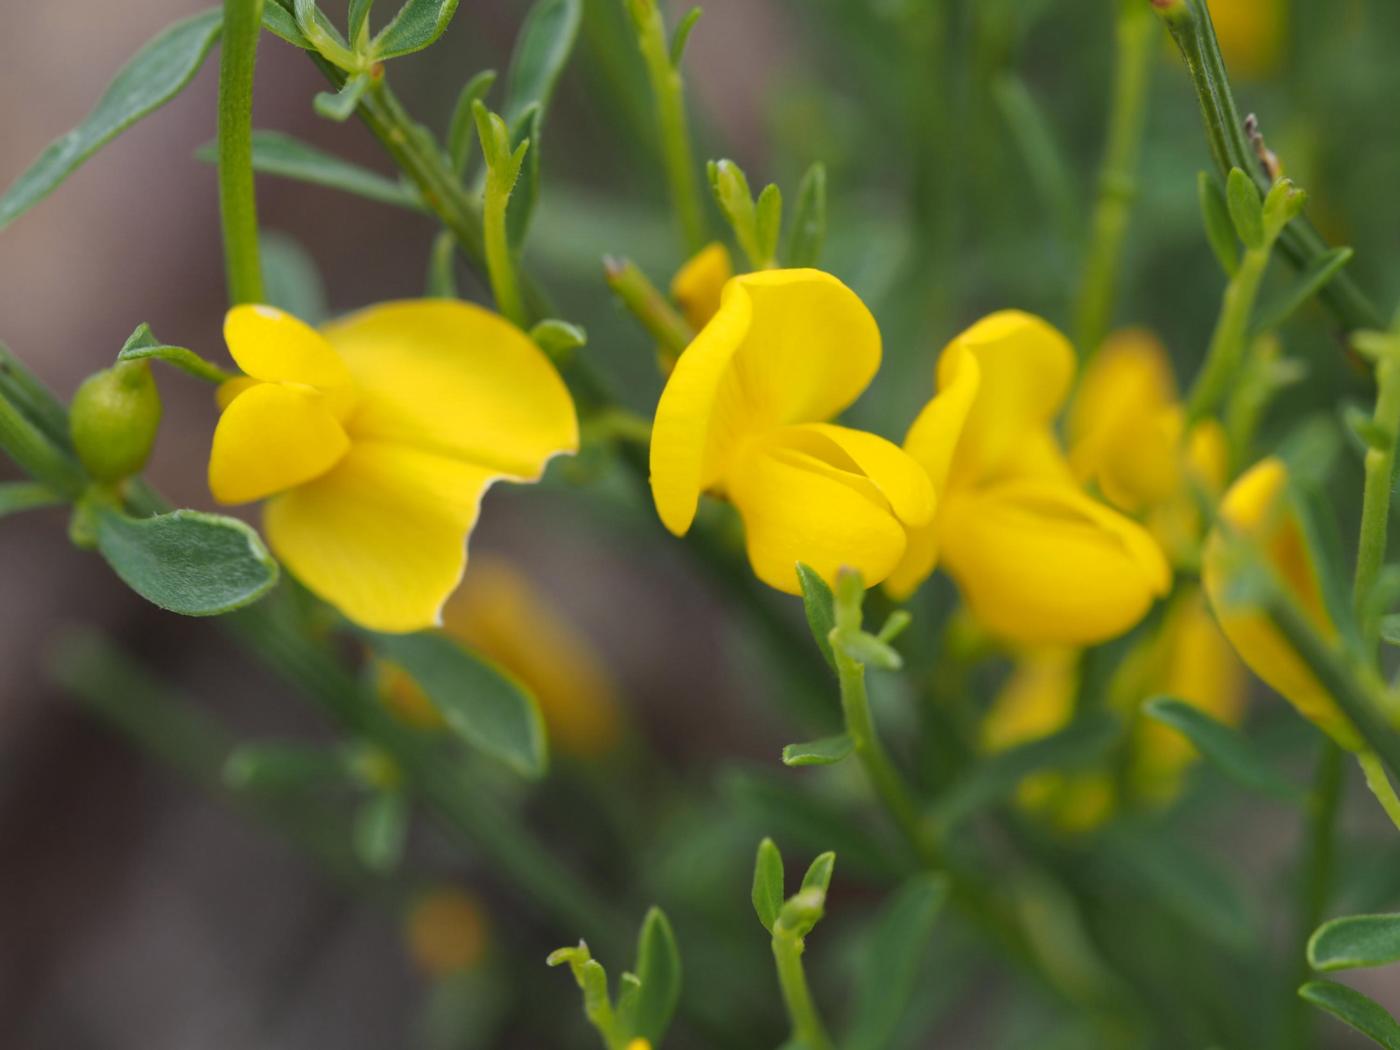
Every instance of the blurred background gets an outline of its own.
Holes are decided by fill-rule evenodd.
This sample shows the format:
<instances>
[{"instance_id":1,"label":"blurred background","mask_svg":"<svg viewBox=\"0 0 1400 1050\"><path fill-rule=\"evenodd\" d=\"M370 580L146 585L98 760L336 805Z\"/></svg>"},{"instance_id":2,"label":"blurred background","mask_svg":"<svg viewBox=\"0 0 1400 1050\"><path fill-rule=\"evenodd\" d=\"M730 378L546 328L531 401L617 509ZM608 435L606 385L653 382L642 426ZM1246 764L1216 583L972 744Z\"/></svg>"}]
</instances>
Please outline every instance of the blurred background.
<instances>
[{"instance_id":1,"label":"blurred background","mask_svg":"<svg viewBox=\"0 0 1400 1050\"><path fill-rule=\"evenodd\" d=\"M0 546L0 1046L22 1050L411 1046L442 1030L475 1033L454 1045L511 1048L589 1045L568 975L542 969L545 952L570 941L421 820L411 844L417 870L471 890L485 920L483 978L459 1030L431 1018L452 1008L415 961L401 914L347 889L283 836L146 756L52 682L56 641L77 628L98 627L188 703L246 737L328 739L325 724L211 626L149 607L68 540L61 511L5 519ZM882 323L887 363L853 418L897 439L929 393L935 353L957 329L991 309L1017 305L1068 326L1105 130L1115 7L1106 0L942 0L944 40L929 32L913 0L708 0L686 56L689 98L700 158L727 156L790 193L811 161L828 164L832 226L825 264L859 291ZM752 848L784 783L775 755L814 698L779 696L744 621L641 508L564 479L534 490L493 490L472 553L506 556L596 653L627 725L649 746L610 777L572 773L611 799L612 841L636 840L644 871L621 871L600 844L561 841L604 887L641 886L672 913L693 984L733 996L757 1046L782 1040L780 1019L747 1006L768 1001L767 945L746 904ZM194 154L214 137L216 60L175 101L119 138L0 237L0 338L65 398L145 321L165 340L222 360L223 279L214 172ZM1352 273L1384 308L1400 300L1400 7L1389 0L1212 0L1212 6L1260 8L1227 50L1242 110L1254 112L1330 240L1356 247ZM625 404L649 414L661 382L648 341L614 303L600 277L603 253L631 256L661 285L683 260L667 214L643 74L615 0L588 0L584 34L548 121L541 204L526 252ZM1164 35L1149 91L1147 132L1114 320L1156 329L1187 380L1206 345L1223 285L1197 217L1196 172L1210 165L1193 94ZM7 3L0 41L0 185L13 181L51 140L79 122L127 57L170 22L207 6L194 0L125 0L121 5ZM260 177L259 218L315 266L330 313L422 292L434 227L427 219L329 190ZM433 49L392 65L389 75L411 112L440 130L465 79L483 67L503 69L527 6L523 0L472 0ZM1188 803L1187 831L1238 878L1267 940L1280 860L1294 847L1296 823L1265 805ZM384 173L389 167L364 128L319 120L309 102L324 83L299 51L265 36L259 59L255 120ZM167 414L148 477L179 506L210 507L203 471L216 410L205 386L171 370L159 374ZM1365 388L1315 306L1286 332L1285 347L1310 369L1269 418L1320 415L1312 440L1340 442L1334 403ZM982 983L972 965L938 981L936 997L959 998L939 1046L1017 1046L1037 1026L1038 1006L1004 1009L1004 979ZM1400 900L1400 854L1364 799L1345 821L1357 862L1345 892L1376 907ZM851 955L839 914L860 912L873 890L838 864L838 896L819 984L839 1000ZM1285 761L1306 763L1308 733L1281 704L1253 715ZM513 803L548 831L579 801L565 778ZM1345 536L1353 533L1361 477L1354 456L1340 454L1329 471ZM731 954L707 959L700 944L715 929L734 929ZM1131 900L1132 884L1108 873L1098 888ZM1035 165L1041 131L1064 166ZM1382 970L1367 990L1396 1006ZM1045 118L1028 131L1018 99ZM485 298L462 271L464 295ZM1326 1045L1351 1045L1329 1026Z\"/></svg>"}]
</instances>

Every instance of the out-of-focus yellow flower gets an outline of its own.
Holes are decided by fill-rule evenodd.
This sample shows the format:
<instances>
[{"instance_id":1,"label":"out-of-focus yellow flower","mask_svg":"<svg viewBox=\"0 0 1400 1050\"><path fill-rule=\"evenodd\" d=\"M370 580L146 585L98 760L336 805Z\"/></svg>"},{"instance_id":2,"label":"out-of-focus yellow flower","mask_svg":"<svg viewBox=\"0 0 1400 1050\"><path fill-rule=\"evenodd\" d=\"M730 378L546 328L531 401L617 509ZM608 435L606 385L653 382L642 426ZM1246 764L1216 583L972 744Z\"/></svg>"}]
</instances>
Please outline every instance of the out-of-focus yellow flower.
<instances>
[{"instance_id":1,"label":"out-of-focus yellow flower","mask_svg":"<svg viewBox=\"0 0 1400 1050\"><path fill-rule=\"evenodd\" d=\"M627 1050L652 1050L652 1045L650 1041L644 1038L639 1037L631 1041L628 1045Z\"/></svg>"},{"instance_id":2,"label":"out-of-focus yellow flower","mask_svg":"<svg viewBox=\"0 0 1400 1050\"><path fill-rule=\"evenodd\" d=\"M1108 501L1129 514L1138 515L1173 560L1179 563L1193 563L1203 527L1199 498L1218 499L1227 481L1228 451L1226 436L1219 422L1208 418L1195 426L1183 448L1182 433L1185 418L1166 351L1151 333L1135 329L1111 335L1085 371L1066 419L1070 464L1081 483L1096 485Z\"/></svg>"},{"instance_id":3,"label":"out-of-focus yellow flower","mask_svg":"<svg viewBox=\"0 0 1400 1050\"><path fill-rule=\"evenodd\" d=\"M777 589L798 594L797 562L805 562L830 582L842 566L855 568L870 586L884 579L905 554L906 528L922 526L934 515L934 495L928 476L912 458L885 438L826 422L852 403L874 376L881 358L880 336L874 319L856 295L835 277L815 269L768 270L733 278L725 285L720 308L681 356L660 398L653 428L650 457L652 495L663 523L677 536L689 531L703 491L726 496L744 520L748 553L756 575Z\"/></svg>"},{"instance_id":4,"label":"out-of-focus yellow flower","mask_svg":"<svg viewBox=\"0 0 1400 1050\"><path fill-rule=\"evenodd\" d=\"M1288 0L1208 0L1208 5L1222 54L1229 72L1233 75L1246 78L1263 78L1277 70L1283 58L1287 35Z\"/></svg>"},{"instance_id":5,"label":"out-of-focus yellow flower","mask_svg":"<svg viewBox=\"0 0 1400 1050\"><path fill-rule=\"evenodd\" d=\"M724 286L733 275L731 256L723 244L716 242L708 245L689 259L675 275L670 286L671 293L687 323L696 331L704 327L719 309Z\"/></svg>"},{"instance_id":6,"label":"out-of-focus yellow flower","mask_svg":"<svg viewBox=\"0 0 1400 1050\"><path fill-rule=\"evenodd\" d=\"M622 719L616 686L590 643L552 607L552 603L514 566L495 556L478 556L443 610L443 631L484 655L525 685L538 700L552 746L561 753L584 759L597 758L610 752L621 739ZM378 668L380 694L398 717L408 724L425 729L441 729L446 723L432 702L404 670L385 661Z\"/></svg>"},{"instance_id":7,"label":"out-of-focus yellow flower","mask_svg":"<svg viewBox=\"0 0 1400 1050\"><path fill-rule=\"evenodd\" d=\"M1244 473L1231 487L1219 507L1220 524L1210 533L1203 556L1202 578L1209 601L1228 640L1253 672L1344 747L1358 751L1364 746L1357 732L1294 649L1259 609L1234 599L1230 592L1242 563L1231 543L1245 543L1262 557L1315 628L1328 641L1336 640L1337 632L1324 601L1320 580L1302 528L1287 493L1287 470L1281 459L1266 458Z\"/></svg>"},{"instance_id":8,"label":"out-of-focus yellow flower","mask_svg":"<svg viewBox=\"0 0 1400 1050\"><path fill-rule=\"evenodd\" d=\"M457 888L448 886L426 892L412 904L405 925L405 937L410 957L421 972L436 979L474 968L484 956L488 941L487 923L479 902L475 897Z\"/></svg>"},{"instance_id":9,"label":"out-of-focus yellow flower","mask_svg":"<svg viewBox=\"0 0 1400 1050\"><path fill-rule=\"evenodd\" d=\"M927 526L912 526L906 555L886 584L897 599L911 594L941 559L977 620L996 636L1024 644L1084 645L1110 638L1133 626L1170 585L1170 570L1157 543L1141 526L1081 491L1053 434L1052 423L1072 383L1075 361L1069 342L1045 321L1018 311L1003 311L984 318L952 341L942 354L937 371L938 393L911 426L903 447L924 466L938 494L938 514Z\"/></svg>"},{"instance_id":10,"label":"out-of-focus yellow flower","mask_svg":"<svg viewBox=\"0 0 1400 1050\"><path fill-rule=\"evenodd\" d=\"M380 304L316 330L280 310L262 305L234 307L225 320L225 337L233 358L246 374L219 388L220 415L209 462L209 488L220 503L241 503L265 499L264 526L273 552L302 583L357 624L380 631L405 632L433 626L466 567L466 545L486 489L496 480L535 481L554 454L576 451L578 435L573 403L560 377L543 353L516 327L490 311L451 299Z\"/></svg>"}]
</instances>

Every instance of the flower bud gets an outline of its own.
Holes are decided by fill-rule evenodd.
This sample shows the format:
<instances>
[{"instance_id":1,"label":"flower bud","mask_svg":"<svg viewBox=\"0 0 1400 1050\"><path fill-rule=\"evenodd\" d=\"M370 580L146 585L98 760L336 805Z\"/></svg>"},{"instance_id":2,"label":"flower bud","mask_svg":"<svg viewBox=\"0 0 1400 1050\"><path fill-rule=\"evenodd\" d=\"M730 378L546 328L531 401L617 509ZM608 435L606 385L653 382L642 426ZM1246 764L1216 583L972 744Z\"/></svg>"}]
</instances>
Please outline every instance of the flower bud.
<instances>
[{"instance_id":1,"label":"flower bud","mask_svg":"<svg viewBox=\"0 0 1400 1050\"><path fill-rule=\"evenodd\" d=\"M121 363L87 377L75 394L70 409L70 434L79 459L91 477L99 482L115 482L139 472L145 465L150 454L162 416L162 406L156 385L146 360Z\"/></svg>"}]
</instances>

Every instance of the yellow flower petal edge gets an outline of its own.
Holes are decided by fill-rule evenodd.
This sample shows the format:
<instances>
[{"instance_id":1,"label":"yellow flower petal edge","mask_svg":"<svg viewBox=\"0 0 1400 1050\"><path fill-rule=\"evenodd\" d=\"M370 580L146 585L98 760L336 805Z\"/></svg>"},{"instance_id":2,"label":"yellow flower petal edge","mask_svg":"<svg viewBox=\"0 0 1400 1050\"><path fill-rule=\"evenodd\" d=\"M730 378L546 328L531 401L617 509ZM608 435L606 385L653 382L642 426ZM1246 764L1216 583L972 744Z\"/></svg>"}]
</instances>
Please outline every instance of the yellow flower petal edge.
<instances>
[{"instance_id":1,"label":"yellow flower petal edge","mask_svg":"<svg viewBox=\"0 0 1400 1050\"><path fill-rule=\"evenodd\" d=\"M321 333L292 315L272 306L257 304L245 304L231 308L225 318L224 335L229 351L241 370L249 376L264 381L297 383L322 388L344 386L352 380L344 363Z\"/></svg>"},{"instance_id":2,"label":"yellow flower petal edge","mask_svg":"<svg viewBox=\"0 0 1400 1050\"><path fill-rule=\"evenodd\" d=\"M1327 612L1316 570L1311 561L1301 526L1288 505L1286 465L1277 458L1266 458L1244 473L1229 489L1219 508L1220 525L1210 533L1203 555L1202 580L1212 608L1225 634L1241 658L1257 676L1296 707L1299 712L1351 751L1364 747L1359 735L1309 668L1260 609L1230 602L1229 589L1237 568L1230 550L1232 540L1249 542L1261 551L1289 592L1320 633L1329 640L1336 638L1336 629Z\"/></svg>"},{"instance_id":3,"label":"yellow flower petal edge","mask_svg":"<svg viewBox=\"0 0 1400 1050\"><path fill-rule=\"evenodd\" d=\"M221 415L214 436L207 475L211 491L218 502L233 504L258 500L326 474L349 450L351 441L320 393L312 388L259 382L236 396Z\"/></svg>"},{"instance_id":4,"label":"yellow flower petal edge","mask_svg":"<svg viewBox=\"0 0 1400 1050\"><path fill-rule=\"evenodd\" d=\"M650 454L651 485L658 512L665 526L678 536L689 530L701 493L721 480L739 446L747 439L788 424L827 421L853 402L873 378L881 358L880 334L874 319L855 293L830 274L810 269L764 271L732 278L725 286L720 308L678 360L657 405Z\"/></svg>"},{"instance_id":5,"label":"yellow flower petal edge","mask_svg":"<svg viewBox=\"0 0 1400 1050\"><path fill-rule=\"evenodd\" d=\"M671 294L691 328L697 331L710 321L719 308L724 285L734 275L731 255L723 244L715 242L706 246L689 259L674 276L670 288Z\"/></svg>"},{"instance_id":6,"label":"yellow flower petal edge","mask_svg":"<svg viewBox=\"0 0 1400 1050\"><path fill-rule=\"evenodd\" d=\"M1071 487L1027 479L972 493L952 495L942 515L943 561L976 619L995 635L1026 644L1092 645L1122 633L1136 623L1171 585L1170 569L1157 543L1141 526Z\"/></svg>"}]
</instances>

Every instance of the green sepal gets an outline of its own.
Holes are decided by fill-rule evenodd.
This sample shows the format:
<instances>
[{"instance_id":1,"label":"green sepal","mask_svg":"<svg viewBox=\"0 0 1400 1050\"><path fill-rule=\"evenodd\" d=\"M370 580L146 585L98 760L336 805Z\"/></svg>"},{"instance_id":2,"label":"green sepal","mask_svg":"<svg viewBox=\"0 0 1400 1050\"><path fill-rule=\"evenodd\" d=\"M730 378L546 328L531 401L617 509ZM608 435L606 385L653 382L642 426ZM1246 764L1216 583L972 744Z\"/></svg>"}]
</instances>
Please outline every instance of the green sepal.
<instances>
[{"instance_id":1,"label":"green sepal","mask_svg":"<svg viewBox=\"0 0 1400 1050\"><path fill-rule=\"evenodd\" d=\"M117 362L128 362L152 359L159 360L207 382L218 384L233 379L235 375L207 361L189 349L162 343L155 337L147 323L142 323L133 332L117 355Z\"/></svg>"},{"instance_id":2,"label":"green sepal","mask_svg":"<svg viewBox=\"0 0 1400 1050\"><path fill-rule=\"evenodd\" d=\"M330 120L342 123L351 117L372 81L369 73L357 73L346 80L340 90L335 92L318 92L313 98L313 107L318 115Z\"/></svg>"},{"instance_id":3,"label":"green sepal","mask_svg":"<svg viewBox=\"0 0 1400 1050\"><path fill-rule=\"evenodd\" d=\"M786 745L781 752L784 765L797 767L836 764L848 757L853 747L853 742L847 734L844 733L812 741Z\"/></svg>"}]
</instances>

